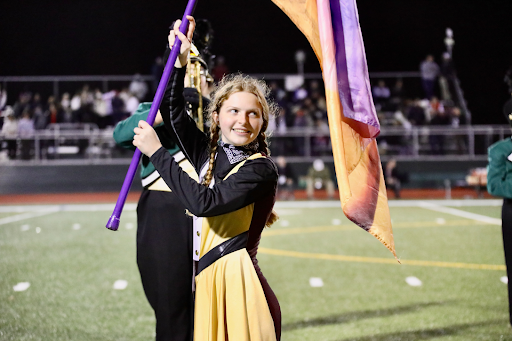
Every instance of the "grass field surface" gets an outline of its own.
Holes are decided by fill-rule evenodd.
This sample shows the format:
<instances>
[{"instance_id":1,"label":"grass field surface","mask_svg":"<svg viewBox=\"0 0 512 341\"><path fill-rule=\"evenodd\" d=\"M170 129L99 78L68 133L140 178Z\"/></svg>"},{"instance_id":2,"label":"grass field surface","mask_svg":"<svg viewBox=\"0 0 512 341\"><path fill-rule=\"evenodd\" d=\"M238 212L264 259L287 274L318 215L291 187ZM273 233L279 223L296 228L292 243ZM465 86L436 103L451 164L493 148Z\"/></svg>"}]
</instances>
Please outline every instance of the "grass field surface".
<instances>
[{"instance_id":1,"label":"grass field surface","mask_svg":"<svg viewBox=\"0 0 512 341\"><path fill-rule=\"evenodd\" d=\"M402 264L397 262L389 251L372 236L348 221L344 216L337 202L279 202L276 210L281 218L273 227L264 231L258 256L260 266L280 301L283 319L283 340L381 341L446 340L512 340L512 332L508 320L508 305L500 219L501 202L497 200L438 201L390 201L396 250ZM99 205L48 205L0 206L0 340L153 340L155 319L143 292L135 260L136 213L134 204L126 204L119 230L113 233L104 227L113 209L113 204Z\"/></svg>"}]
</instances>

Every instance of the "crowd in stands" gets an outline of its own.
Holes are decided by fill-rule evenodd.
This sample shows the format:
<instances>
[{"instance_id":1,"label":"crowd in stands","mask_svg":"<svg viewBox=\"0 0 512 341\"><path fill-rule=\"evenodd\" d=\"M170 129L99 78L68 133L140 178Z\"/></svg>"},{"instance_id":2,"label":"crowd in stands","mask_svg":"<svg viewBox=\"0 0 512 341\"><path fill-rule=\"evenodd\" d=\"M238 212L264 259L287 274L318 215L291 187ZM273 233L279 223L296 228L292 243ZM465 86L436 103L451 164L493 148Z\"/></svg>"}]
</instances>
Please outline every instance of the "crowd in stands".
<instances>
[{"instance_id":1,"label":"crowd in stands","mask_svg":"<svg viewBox=\"0 0 512 341\"><path fill-rule=\"evenodd\" d=\"M148 92L148 85L137 76L127 87L120 90L112 90L104 93L98 88L92 89L86 84L72 95L65 93L59 98L50 95L46 100L42 99L40 94L27 91L20 93L15 103L10 107L16 120L20 120L23 116L27 116L33 121L34 129L39 130L46 129L50 124L59 123L95 123L100 129L114 125L119 121L129 116L131 112L135 111L141 101L145 99Z\"/></svg>"},{"instance_id":2,"label":"crowd in stands","mask_svg":"<svg viewBox=\"0 0 512 341\"><path fill-rule=\"evenodd\" d=\"M34 131L46 129L53 123L93 123L100 129L112 127L135 111L140 102L150 100L154 92L156 83L148 90L148 84L137 74L129 85L120 90L113 90L106 92L91 88L86 84L73 94L65 93L57 99L53 95L44 100L38 93L22 92L12 106L7 106L7 92L0 87L0 102L2 133L7 149L11 150L13 145L12 140L16 136L23 139L30 137ZM401 127L407 132L413 127L443 126L448 127L458 127L466 124L466 118L456 104L450 88L450 82L455 74L448 55L443 56L442 66L437 65L430 54L420 65L424 94L417 94L417 98L407 98L402 79L395 79L391 86L383 79L375 80L372 89L373 98L382 127L390 126ZM326 105L322 80L310 79L294 90L285 89L284 83L280 81L269 81L271 95L280 108L280 115L270 123L269 129L274 131L272 151L275 155L306 156L304 136L294 136L280 137L283 133L303 130L308 127L315 132L309 138L309 156L331 155ZM398 136L385 136L378 138L382 153L387 153L394 149L394 154L410 154L410 136L402 134ZM432 154L444 154L444 135L425 135ZM462 138L459 142L460 153L465 152L465 142ZM223 70L228 70L224 63ZM10 151L9 157L14 157Z\"/></svg>"}]
</instances>

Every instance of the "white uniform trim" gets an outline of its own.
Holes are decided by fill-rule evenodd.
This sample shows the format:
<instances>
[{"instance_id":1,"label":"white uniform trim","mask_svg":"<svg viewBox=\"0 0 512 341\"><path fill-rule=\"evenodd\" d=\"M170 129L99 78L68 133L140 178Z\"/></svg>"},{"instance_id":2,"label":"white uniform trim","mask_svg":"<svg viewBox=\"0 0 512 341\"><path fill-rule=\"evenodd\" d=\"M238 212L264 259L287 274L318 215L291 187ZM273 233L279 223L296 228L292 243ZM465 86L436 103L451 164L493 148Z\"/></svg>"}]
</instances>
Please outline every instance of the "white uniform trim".
<instances>
[{"instance_id":1,"label":"white uniform trim","mask_svg":"<svg viewBox=\"0 0 512 341\"><path fill-rule=\"evenodd\" d=\"M143 179L141 181L143 187L147 187L148 186L159 178L160 178L160 174L156 170Z\"/></svg>"},{"instance_id":2,"label":"white uniform trim","mask_svg":"<svg viewBox=\"0 0 512 341\"><path fill-rule=\"evenodd\" d=\"M141 180L142 186L146 187L150 185L157 180L160 176L160 174L156 170L150 174L146 177ZM183 152L180 151L172 155L176 162L179 163L186 158Z\"/></svg>"}]
</instances>

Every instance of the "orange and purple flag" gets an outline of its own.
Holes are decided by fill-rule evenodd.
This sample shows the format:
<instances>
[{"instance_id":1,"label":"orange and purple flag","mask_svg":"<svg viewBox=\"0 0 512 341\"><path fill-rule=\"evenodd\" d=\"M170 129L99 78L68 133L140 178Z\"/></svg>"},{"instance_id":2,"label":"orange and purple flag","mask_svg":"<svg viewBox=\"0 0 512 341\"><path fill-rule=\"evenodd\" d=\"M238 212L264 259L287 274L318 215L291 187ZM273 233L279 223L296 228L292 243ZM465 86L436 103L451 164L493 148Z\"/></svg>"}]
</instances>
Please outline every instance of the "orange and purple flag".
<instances>
[{"instance_id":1,"label":"orange and purple flag","mask_svg":"<svg viewBox=\"0 0 512 341\"><path fill-rule=\"evenodd\" d=\"M381 130L372 97L364 47L355 0L271 0L288 15L309 41L321 65L325 87L329 125L336 173L343 212L353 222L377 238L396 256L386 191L380 159L375 139Z\"/></svg>"}]
</instances>

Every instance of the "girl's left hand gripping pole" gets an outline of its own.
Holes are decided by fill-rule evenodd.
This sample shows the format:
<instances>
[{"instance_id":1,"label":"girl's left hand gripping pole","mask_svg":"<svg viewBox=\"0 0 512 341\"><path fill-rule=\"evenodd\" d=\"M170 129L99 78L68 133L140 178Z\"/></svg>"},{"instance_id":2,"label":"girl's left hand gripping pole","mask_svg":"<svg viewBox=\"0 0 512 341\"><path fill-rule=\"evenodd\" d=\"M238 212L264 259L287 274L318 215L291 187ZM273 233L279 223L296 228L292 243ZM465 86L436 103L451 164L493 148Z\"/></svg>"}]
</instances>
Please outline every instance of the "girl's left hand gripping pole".
<instances>
[{"instance_id":1,"label":"girl's left hand gripping pole","mask_svg":"<svg viewBox=\"0 0 512 341\"><path fill-rule=\"evenodd\" d=\"M135 175L141 155L141 151L137 148L135 151L132 159L121 190L113 212L107 223L106 227L111 230L115 231L118 229L121 215L127 196ZM148 115L147 122L151 125L153 125L155 119L159 108L168 82L181 48L181 42L179 39L175 39L171 52L166 64ZM196 0L189 0L180 26L180 31L186 35L188 28L188 21L187 16L192 15L196 4Z\"/></svg>"}]
</instances>

